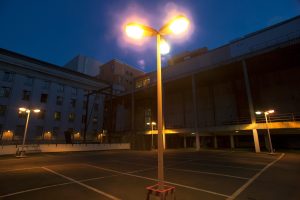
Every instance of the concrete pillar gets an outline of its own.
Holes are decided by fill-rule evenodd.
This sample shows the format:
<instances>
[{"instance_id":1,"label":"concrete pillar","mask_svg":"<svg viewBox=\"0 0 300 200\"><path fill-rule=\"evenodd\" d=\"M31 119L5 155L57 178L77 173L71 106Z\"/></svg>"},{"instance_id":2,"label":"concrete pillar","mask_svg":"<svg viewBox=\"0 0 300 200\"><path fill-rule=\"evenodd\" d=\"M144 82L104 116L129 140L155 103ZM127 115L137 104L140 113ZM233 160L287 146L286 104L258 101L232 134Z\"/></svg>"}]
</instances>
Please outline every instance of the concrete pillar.
<instances>
[{"instance_id":1,"label":"concrete pillar","mask_svg":"<svg viewBox=\"0 0 300 200\"><path fill-rule=\"evenodd\" d=\"M245 60L243 60L242 63L243 67L243 71L245 83L247 95L248 102L250 115L251 119L251 122L253 126L256 124L256 120L254 108L253 104L251 91L249 79L247 70L247 66ZM259 138L258 137L257 129L253 128L252 130L254 143L255 148L255 152L260 152Z\"/></svg>"},{"instance_id":2,"label":"concrete pillar","mask_svg":"<svg viewBox=\"0 0 300 200\"><path fill-rule=\"evenodd\" d=\"M214 139L214 148L217 149L218 148L218 144L217 137L215 134Z\"/></svg>"},{"instance_id":3,"label":"concrete pillar","mask_svg":"<svg viewBox=\"0 0 300 200\"><path fill-rule=\"evenodd\" d=\"M196 133L196 150L199 151L200 149L200 137L199 133Z\"/></svg>"},{"instance_id":4,"label":"concrete pillar","mask_svg":"<svg viewBox=\"0 0 300 200\"><path fill-rule=\"evenodd\" d=\"M186 150L187 146L186 139L186 135L184 135L184 142L183 140L184 144L184 147Z\"/></svg>"},{"instance_id":5,"label":"concrete pillar","mask_svg":"<svg viewBox=\"0 0 300 200\"><path fill-rule=\"evenodd\" d=\"M234 149L235 147L234 139L234 135L230 135L230 145L231 149Z\"/></svg>"},{"instance_id":6,"label":"concrete pillar","mask_svg":"<svg viewBox=\"0 0 300 200\"><path fill-rule=\"evenodd\" d=\"M195 76L193 73L192 78L192 86L193 102L193 106L194 122L194 128L196 135L196 150L199 151L200 149L200 137L198 131L199 133L198 126L198 119L197 104L196 87Z\"/></svg>"}]
</instances>

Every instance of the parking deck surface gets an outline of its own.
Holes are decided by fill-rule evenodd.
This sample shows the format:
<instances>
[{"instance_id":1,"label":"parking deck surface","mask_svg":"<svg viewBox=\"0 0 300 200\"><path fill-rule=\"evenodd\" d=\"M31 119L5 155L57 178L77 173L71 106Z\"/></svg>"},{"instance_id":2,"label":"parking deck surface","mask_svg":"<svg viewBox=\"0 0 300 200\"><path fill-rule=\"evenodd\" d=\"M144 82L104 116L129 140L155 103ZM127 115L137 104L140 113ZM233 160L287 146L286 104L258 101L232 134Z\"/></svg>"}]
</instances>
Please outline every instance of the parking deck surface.
<instances>
[{"instance_id":1,"label":"parking deck surface","mask_svg":"<svg viewBox=\"0 0 300 200\"><path fill-rule=\"evenodd\" d=\"M157 183L157 151L99 151L93 152L56 153L52 154L30 154L25 158L16 158L12 156L0 156L0 199L40 199L57 199L96 200L109 199L139 200L146 199L147 192L145 188ZM279 199L300 200L300 153L278 153L274 155L263 153L203 150L198 152L190 150L167 150L164 155L165 167L165 180L167 184L176 187L175 195L177 200L198 200L239 199L254 200Z\"/></svg>"}]
</instances>

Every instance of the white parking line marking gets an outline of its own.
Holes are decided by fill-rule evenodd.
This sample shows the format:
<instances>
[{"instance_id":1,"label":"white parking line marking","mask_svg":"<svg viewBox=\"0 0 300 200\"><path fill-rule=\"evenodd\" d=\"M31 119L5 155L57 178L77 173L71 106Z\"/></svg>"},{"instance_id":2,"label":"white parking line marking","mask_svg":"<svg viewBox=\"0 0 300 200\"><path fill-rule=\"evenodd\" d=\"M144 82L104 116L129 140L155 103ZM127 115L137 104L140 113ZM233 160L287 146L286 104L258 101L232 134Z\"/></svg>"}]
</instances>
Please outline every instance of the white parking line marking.
<instances>
[{"instance_id":1,"label":"white parking line marking","mask_svg":"<svg viewBox=\"0 0 300 200\"><path fill-rule=\"evenodd\" d=\"M260 171L250 179L243 185L237 190L229 197L225 200L233 200L242 192L253 182L265 171L274 164L282 158L285 154L283 152L278 158L267 165Z\"/></svg>"},{"instance_id":2,"label":"white parking line marking","mask_svg":"<svg viewBox=\"0 0 300 200\"><path fill-rule=\"evenodd\" d=\"M42 167L29 167L27 168L20 168L12 169L1 171L0 172L0 173L4 173L16 171L28 170L33 169L37 169Z\"/></svg>"},{"instance_id":3,"label":"white parking line marking","mask_svg":"<svg viewBox=\"0 0 300 200\"><path fill-rule=\"evenodd\" d=\"M46 167L42 167L43 169L64 178L72 182L77 183L77 184L82 186L93 191L109 198L115 200L120 200L120 199L114 196L99 190L95 188L80 182L76 180L64 175L54 171Z\"/></svg>"},{"instance_id":4,"label":"white parking line marking","mask_svg":"<svg viewBox=\"0 0 300 200\"><path fill-rule=\"evenodd\" d=\"M165 168L168 169L174 170L178 171L189 172L201 174L205 174L219 176L227 177L232 178L240 179L244 180L248 180L250 178L245 177L233 176L234 175L222 174L218 173L206 172L202 171L188 170L176 168Z\"/></svg>"},{"instance_id":5,"label":"white parking line marking","mask_svg":"<svg viewBox=\"0 0 300 200\"><path fill-rule=\"evenodd\" d=\"M65 183L57 184L41 187L35 188L21 191L13 193L7 194L0 196L0 198L2 198L16 195L29 192L40 190L49 188L54 187L66 185L70 184L74 184L74 182L67 182Z\"/></svg>"},{"instance_id":6,"label":"white parking line marking","mask_svg":"<svg viewBox=\"0 0 300 200\"><path fill-rule=\"evenodd\" d=\"M230 196L223 194L207 190L199 188L189 186L180 184L167 181L164 182L166 183L177 186L185 188L190 189L207 193L219 196L226 197L226 198ZM129 173L122 172L110 169L108 169L101 167L96 166L88 164L85 165L90 166L99 169L116 173L129 176L135 177L147 180L149 180L157 182L159 180L155 179L146 177L133 174Z\"/></svg>"}]
</instances>

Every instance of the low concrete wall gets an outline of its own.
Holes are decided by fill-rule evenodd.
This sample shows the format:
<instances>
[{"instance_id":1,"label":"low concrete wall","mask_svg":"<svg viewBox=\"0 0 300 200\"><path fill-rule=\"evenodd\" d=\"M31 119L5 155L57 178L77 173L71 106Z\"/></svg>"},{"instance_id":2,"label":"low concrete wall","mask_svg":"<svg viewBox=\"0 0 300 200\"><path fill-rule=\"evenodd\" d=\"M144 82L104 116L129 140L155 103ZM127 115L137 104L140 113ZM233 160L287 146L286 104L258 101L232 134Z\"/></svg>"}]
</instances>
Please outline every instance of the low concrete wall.
<instances>
[{"instance_id":1,"label":"low concrete wall","mask_svg":"<svg viewBox=\"0 0 300 200\"><path fill-rule=\"evenodd\" d=\"M128 143L121 143L119 144L68 144L50 144L32 145L28 145L25 147L25 151L29 153L44 152L61 152L82 151L90 151L111 150L123 150L130 149L130 144ZM5 145L0 147L0 155L2 155L15 154L19 146L21 149L21 145L18 146L14 145Z\"/></svg>"}]
</instances>

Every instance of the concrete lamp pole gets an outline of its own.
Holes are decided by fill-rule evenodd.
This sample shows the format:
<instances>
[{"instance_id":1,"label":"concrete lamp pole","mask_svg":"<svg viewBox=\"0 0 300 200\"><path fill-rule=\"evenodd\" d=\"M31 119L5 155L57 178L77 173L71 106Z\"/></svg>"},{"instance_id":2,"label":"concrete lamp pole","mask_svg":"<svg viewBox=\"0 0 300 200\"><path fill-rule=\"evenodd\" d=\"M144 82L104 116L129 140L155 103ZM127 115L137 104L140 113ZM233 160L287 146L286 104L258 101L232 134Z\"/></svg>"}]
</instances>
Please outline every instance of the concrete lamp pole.
<instances>
[{"instance_id":1,"label":"concrete lamp pole","mask_svg":"<svg viewBox=\"0 0 300 200\"><path fill-rule=\"evenodd\" d=\"M25 153L24 148L25 148L25 144L27 133L28 126L31 112L32 110L35 113L39 113L40 111L39 109L35 109L31 110L26 108L21 107L23 108L19 108L19 112L20 114L24 112L27 114L25 127L24 132L22 146L20 153L21 154L16 156L19 157L25 157Z\"/></svg>"},{"instance_id":2,"label":"concrete lamp pole","mask_svg":"<svg viewBox=\"0 0 300 200\"><path fill-rule=\"evenodd\" d=\"M145 36L156 36L157 62L157 119L158 141L158 184L161 190L164 185L164 169L163 152L164 148L163 141L163 124L162 101L162 85L161 62L161 54L165 54L169 52L170 48L166 42L164 41L163 36L171 34L180 34L187 30L189 25L189 21L184 15L179 15L171 20L160 29L156 30L150 27L136 23L128 23L125 28L125 32L127 33L128 37L135 39L141 39Z\"/></svg>"},{"instance_id":3,"label":"concrete lamp pole","mask_svg":"<svg viewBox=\"0 0 300 200\"><path fill-rule=\"evenodd\" d=\"M272 140L271 139L269 127L268 122L268 115L275 112L274 110L269 110L264 112L258 111L256 111L256 114L259 115L263 113L264 113L265 120L267 129L267 133L270 150L270 153L273 154L274 152L272 144Z\"/></svg>"}]
</instances>

